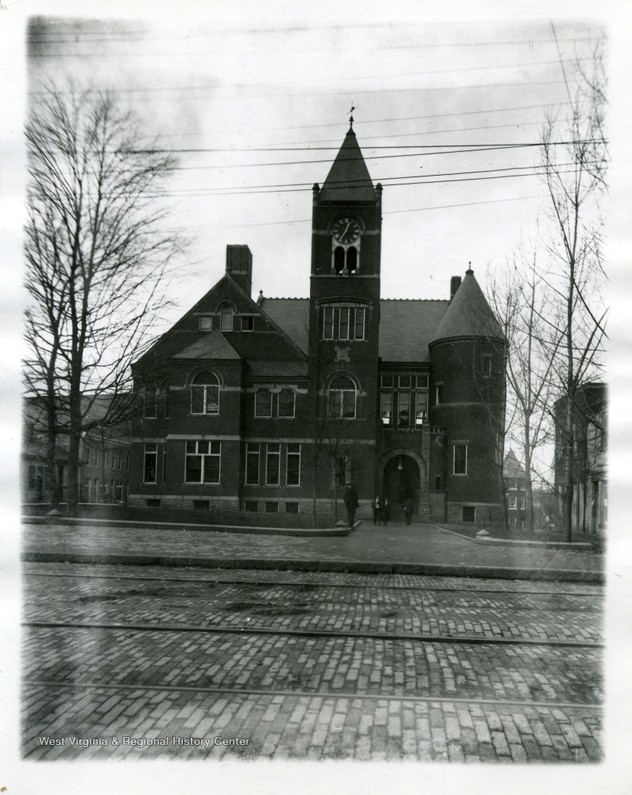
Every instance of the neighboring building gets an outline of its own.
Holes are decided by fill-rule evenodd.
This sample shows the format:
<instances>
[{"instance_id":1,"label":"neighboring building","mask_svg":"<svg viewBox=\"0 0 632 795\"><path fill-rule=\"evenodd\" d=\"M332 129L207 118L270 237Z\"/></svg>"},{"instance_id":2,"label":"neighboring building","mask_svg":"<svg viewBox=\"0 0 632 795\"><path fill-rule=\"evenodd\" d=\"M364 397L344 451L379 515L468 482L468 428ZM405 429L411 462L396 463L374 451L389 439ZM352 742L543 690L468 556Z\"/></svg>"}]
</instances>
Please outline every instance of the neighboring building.
<instances>
[{"instance_id":1,"label":"neighboring building","mask_svg":"<svg viewBox=\"0 0 632 795\"><path fill-rule=\"evenodd\" d=\"M412 496L417 515L424 520L492 524L502 521L502 478L499 465L498 442L504 405L503 334L470 268L463 279L452 277L449 300L385 300L380 298L382 211L382 186L373 184L351 127L322 187L313 186L310 298L252 298L252 257L247 245L228 245L225 274L133 367L135 387L143 396L143 410L133 438L129 501L131 505L318 515L322 520L331 518L346 481L355 483L361 502L360 515L367 515L375 494L388 497L395 517L405 497Z\"/></svg>"},{"instance_id":2,"label":"neighboring building","mask_svg":"<svg viewBox=\"0 0 632 795\"><path fill-rule=\"evenodd\" d=\"M526 478L525 471L511 448L504 459L503 474L507 504L507 514L509 526L522 528L525 526L526 514Z\"/></svg>"},{"instance_id":3,"label":"neighboring building","mask_svg":"<svg viewBox=\"0 0 632 795\"><path fill-rule=\"evenodd\" d=\"M129 421L123 421L104 430L97 425L83 435L80 446L79 465L79 499L81 503L126 503L129 486L130 454ZM46 416L41 399L27 398L23 404L22 487L22 501L27 504L48 504L49 498L46 482L46 465L47 447ZM56 475L58 486L58 502L63 503L66 498L68 463L68 434L59 433L56 444ZM89 417L91 426L105 414L109 400L106 396L95 402Z\"/></svg>"},{"instance_id":4,"label":"neighboring building","mask_svg":"<svg viewBox=\"0 0 632 795\"><path fill-rule=\"evenodd\" d=\"M572 525L574 531L596 535L604 533L607 521L607 389L605 383L591 382L583 385L578 389L572 409L573 424L574 466L568 466L568 436L566 430L567 399L563 398L557 402L555 408L556 430L555 458L556 490L558 497L558 514L562 516L563 496L570 476L573 488Z\"/></svg>"}]
</instances>

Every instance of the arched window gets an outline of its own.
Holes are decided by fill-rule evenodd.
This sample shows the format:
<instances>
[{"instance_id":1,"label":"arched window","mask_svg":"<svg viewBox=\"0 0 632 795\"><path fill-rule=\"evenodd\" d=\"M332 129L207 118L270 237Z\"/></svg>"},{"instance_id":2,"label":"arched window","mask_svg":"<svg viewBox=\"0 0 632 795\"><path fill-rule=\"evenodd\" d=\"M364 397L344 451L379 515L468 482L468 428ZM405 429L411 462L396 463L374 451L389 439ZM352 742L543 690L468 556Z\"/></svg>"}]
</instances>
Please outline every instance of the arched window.
<instances>
[{"instance_id":1,"label":"arched window","mask_svg":"<svg viewBox=\"0 0 632 795\"><path fill-rule=\"evenodd\" d=\"M347 257L346 262L347 269L350 273L354 273L357 269L358 257L358 252L355 246L351 246L346 253Z\"/></svg>"},{"instance_id":2,"label":"arched window","mask_svg":"<svg viewBox=\"0 0 632 795\"><path fill-rule=\"evenodd\" d=\"M159 389L158 402L159 400L161 418L168 418L169 414L169 383L165 381L166 382L161 383Z\"/></svg>"},{"instance_id":3,"label":"arched window","mask_svg":"<svg viewBox=\"0 0 632 795\"><path fill-rule=\"evenodd\" d=\"M344 269L345 265L345 251L343 247L339 246L334 249L334 268L336 273L340 273Z\"/></svg>"},{"instance_id":4,"label":"arched window","mask_svg":"<svg viewBox=\"0 0 632 795\"><path fill-rule=\"evenodd\" d=\"M157 411L158 389L157 385L154 383L147 383L143 389L143 418L157 418Z\"/></svg>"},{"instance_id":5,"label":"arched window","mask_svg":"<svg viewBox=\"0 0 632 795\"><path fill-rule=\"evenodd\" d=\"M331 382L328 389L328 413L330 417L335 417L347 419L355 419L356 415L356 386L352 379L347 376L340 375L334 378Z\"/></svg>"},{"instance_id":6,"label":"arched window","mask_svg":"<svg viewBox=\"0 0 632 795\"><path fill-rule=\"evenodd\" d=\"M191 385L191 414L202 415L219 415L219 379L215 374L209 371L205 371L197 374L192 380Z\"/></svg>"},{"instance_id":7,"label":"arched window","mask_svg":"<svg viewBox=\"0 0 632 795\"><path fill-rule=\"evenodd\" d=\"M220 331L233 331L233 310L232 306L228 305L223 305L220 310Z\"/></svg>"}]
</instances>

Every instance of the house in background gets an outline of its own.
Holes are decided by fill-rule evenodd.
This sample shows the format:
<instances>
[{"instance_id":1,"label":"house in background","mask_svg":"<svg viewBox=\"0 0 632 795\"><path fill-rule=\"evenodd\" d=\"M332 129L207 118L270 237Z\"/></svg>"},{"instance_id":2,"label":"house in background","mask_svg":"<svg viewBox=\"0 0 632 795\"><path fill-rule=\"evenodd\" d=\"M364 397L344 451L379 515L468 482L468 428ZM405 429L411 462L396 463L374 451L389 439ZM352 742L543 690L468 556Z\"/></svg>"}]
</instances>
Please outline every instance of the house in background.
<instances>
[{"instance_id":1,"label":"house in background","mask_svg":"<svg viewBox=\"0 0 632 795\"><path fill-rule=\"evenodd\" d=\"M354 132L350 128L322 186L313 185L312 207L310 298L252 298L252 254L246 245L228 245L225 275L133 365L135 389L144 399L132 438L129 504L136 506L290 514L327 521L334 519L344 483L353 482L360 496L360 515L368 515L375 495L389 498L395 517L406 497L413 497L416 516L423 520L493 524L503 522L502 476L498 463L498 445L504 406L504 336L471 270L452 279L447 300L382 300L380 286L382 268L395 268L397 263L381 261L382 186L373 184Z\"/></svg>"},{"instance_id":2,"label":"house in background","mask_svg":"<svg viewBox=\"0 0 632 795\"><path fill-rule=\"evenodd\" d=\"M129 417L107 428L99 427L98 420L105 415L110 399L106 395L95 401L87 419L93 427L82 435L80 447L79 470L79 503L125 503L127 499L130 467L130 448ZM49 504L49 497L46 480L47 458L46 414L42 400L37 398L26 398L23 402L23 437L21 461L22 502L27 505ZM57 438L56 453L57 503L65 503L68 472L68 434L60 433Z\"/></svg>"},{"instance_id":3,"label":"house in background","mask_svg":"<svg viewBox=\"0 0 632 795\"><path fill-rule=\"evenodd\" d=\"M607 521L608 506L607 495L607 450L608 444L607 419L607 386L601 382L589 382L578 388L572 408L572 434L574 449L574 459L572 468L568 462L568 435L566 431L567 399L562 397L555 405L556 433L555 440L555 463L556 491L558 495L558 513L561 517L563 495L570 477L573 489L572 526L574 531L592 535L600 535L604 533Z\"/></svg>"},{"instance_id":4,"label":"house in background","mask_svg":"<svg viewBox=\"0 0 632 795\"><path fill-rule=\"evenodd\" d=\"M507 504L507 513L509 526L522 528L525 526L526 514L526 478L525 471L511 448L504 459L503 471L503 475Z\"/></svg>"}]
</instances>

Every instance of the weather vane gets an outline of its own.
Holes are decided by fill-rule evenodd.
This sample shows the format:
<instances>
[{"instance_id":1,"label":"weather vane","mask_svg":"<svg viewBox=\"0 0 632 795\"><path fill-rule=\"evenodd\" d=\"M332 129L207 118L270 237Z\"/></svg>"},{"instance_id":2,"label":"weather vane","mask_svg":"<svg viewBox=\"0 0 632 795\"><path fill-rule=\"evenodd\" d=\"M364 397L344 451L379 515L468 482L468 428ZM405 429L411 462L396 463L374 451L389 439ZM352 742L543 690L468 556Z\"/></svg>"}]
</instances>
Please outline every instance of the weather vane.
<instances>
[{"instance_id":1,"label":"weather vane","mask_svg":"<svg viewBox=\"0 0 632 795\"><path fill-rule=\"evenodd\" d=\"M351 115L356 108L352 103L352 105L349 111L349 119L350 127L352 128L354 120L352 115Z\"/></svg>"}]
</instances>

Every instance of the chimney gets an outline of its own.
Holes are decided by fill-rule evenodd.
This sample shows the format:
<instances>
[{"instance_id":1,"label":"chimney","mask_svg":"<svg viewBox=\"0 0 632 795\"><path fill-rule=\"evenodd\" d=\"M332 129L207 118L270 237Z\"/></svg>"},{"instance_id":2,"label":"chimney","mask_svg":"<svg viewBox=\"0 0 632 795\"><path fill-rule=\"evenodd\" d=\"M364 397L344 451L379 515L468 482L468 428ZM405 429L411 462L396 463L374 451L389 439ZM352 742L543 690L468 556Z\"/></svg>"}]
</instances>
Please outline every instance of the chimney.
<instances>
[{"instance_id":1,"label":"chimney","mask_svg":"<svg viewBox=\"0 0 632 795\"><path fill-rule=\"evenodd\" d=\"M252 255L247 245L242 245L228 244L226 250L226 273L232 277L247 294L250 298L252 286Z\"/></svg>"},{"instance_id":2,"label":"chimney","mask_svg":"<svg viewBox=\"0 0 632 795\"><path fill-rule=\"evenodd\" d=\"M461 276L452 276L450 282L450 300L452 300L459 287L461 283Z\"/></svg>"}]
</instances>

